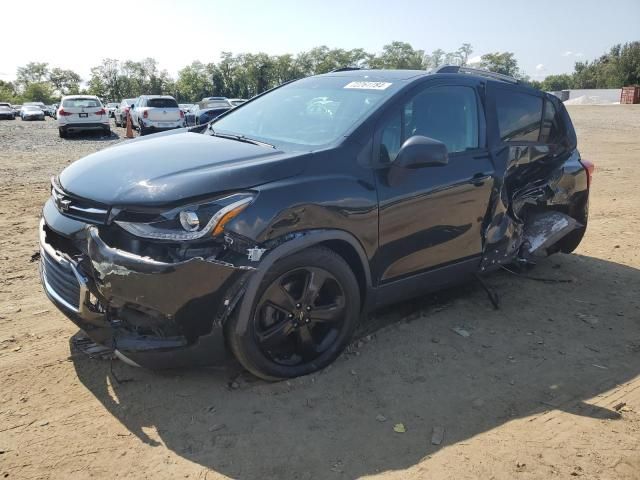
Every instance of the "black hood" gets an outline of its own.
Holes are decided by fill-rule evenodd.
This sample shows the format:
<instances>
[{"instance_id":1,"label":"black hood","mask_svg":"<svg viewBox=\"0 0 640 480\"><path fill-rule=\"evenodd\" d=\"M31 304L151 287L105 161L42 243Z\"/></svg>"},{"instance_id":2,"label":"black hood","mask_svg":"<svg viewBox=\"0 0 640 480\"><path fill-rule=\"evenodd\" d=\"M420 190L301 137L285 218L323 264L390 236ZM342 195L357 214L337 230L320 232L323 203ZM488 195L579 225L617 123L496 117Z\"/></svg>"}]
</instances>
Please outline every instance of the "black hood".
<instances>
[{"instance_id":1,"label":"black hood","mask_svg":"<svg viewBox=\"0 0 640 480\"><path fill-rule=\"evenodd\" d=\"M62 172L59 178L61 187L70 194L112 206L141 205L151 206L176 203L184 199L204 196L220 192L245 189L266 183L300 174L304 170L307 155L286 153L264 146L255 145L227 139L185 131L167 135L160 134L127 142L90 155L73 163Z\"/></svg>"}]
</instances>

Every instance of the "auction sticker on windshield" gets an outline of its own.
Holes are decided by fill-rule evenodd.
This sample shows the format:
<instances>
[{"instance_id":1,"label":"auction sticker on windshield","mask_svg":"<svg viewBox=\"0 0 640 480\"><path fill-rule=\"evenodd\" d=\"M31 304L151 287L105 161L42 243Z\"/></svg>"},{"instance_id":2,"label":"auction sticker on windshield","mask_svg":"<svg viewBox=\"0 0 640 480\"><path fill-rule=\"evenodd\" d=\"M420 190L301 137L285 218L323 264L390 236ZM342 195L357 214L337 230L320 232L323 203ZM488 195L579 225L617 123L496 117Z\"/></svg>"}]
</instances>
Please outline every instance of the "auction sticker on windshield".
<instances>
[{"instance_id":1,"label":"auction sticker on windshield","mask_svg":"<svg viewBox=\"0 0 640 480\"><path fill-rule=\"evenodd\" d=\"M343 87L346 89L359 89L380 90L384 90L393 84L392 83L386 82L381 82L359 81L353 81Z\"/></svg>"}]
</instances>

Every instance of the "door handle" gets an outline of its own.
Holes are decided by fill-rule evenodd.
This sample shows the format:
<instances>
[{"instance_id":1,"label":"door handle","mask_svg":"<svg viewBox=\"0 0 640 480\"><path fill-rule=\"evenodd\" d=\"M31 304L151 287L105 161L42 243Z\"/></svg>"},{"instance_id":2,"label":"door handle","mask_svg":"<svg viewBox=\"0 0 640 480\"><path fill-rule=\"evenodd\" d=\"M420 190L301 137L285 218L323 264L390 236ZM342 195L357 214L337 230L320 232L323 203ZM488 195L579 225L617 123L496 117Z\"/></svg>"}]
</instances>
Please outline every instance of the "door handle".
<instances>
[{"instance_id":1,"label":"door handle","mask_svg":"<svg viewBox=\"0 0 640 480\"><path fill-rule=\"evenodd\" d=\"M480 186L484 185L487 175L483 173L477 173L472 177L471 182L474 186Z\"/></svg>"}]
</instances>

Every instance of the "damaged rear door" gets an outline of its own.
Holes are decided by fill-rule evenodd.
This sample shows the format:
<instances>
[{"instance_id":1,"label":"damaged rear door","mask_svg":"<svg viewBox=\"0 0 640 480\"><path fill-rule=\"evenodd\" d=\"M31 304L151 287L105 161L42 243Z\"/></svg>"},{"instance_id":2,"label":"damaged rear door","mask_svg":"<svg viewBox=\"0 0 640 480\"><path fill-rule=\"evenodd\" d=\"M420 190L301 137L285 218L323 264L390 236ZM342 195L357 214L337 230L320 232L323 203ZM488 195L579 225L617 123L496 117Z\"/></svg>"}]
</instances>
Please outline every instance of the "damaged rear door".
<instances>
[{"instance_id":1,"label":"damaged rear door","mask_svg":"<svg viewBox=\"0 0 640 480\"><path fill-rule=\"evenodd\" d=\"M583 227L582 222L586 220L586 202L587 194L586 175L576 148L575 133L563 105L551 96L532 88L500 82L487 81L487 120L490 148L496 169L495 187L490 204L485 231L481 271L488 271L518 258L526 260L535 255L552 253L553 247L572 231Z\"/></svg>"}]
</instances>

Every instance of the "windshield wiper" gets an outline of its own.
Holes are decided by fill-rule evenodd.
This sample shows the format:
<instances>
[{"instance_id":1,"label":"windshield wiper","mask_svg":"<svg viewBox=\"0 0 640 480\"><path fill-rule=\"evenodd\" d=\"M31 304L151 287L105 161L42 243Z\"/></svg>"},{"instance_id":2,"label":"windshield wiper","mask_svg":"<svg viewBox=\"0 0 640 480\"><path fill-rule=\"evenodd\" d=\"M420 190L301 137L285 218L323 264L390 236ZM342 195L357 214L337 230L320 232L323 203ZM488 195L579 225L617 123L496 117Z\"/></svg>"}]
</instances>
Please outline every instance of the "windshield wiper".
<instances>
[{"instance_id":1,"label":"windshield wiper","mask_svg":"<svg viewBox=\"0 0 640 480\"><path fill-rule=\"evenodd\" d=\"M275 146L266 142L261 141L250 138L243 135L239 135L233 134L216 132L212 127L210 123L209 129L209 133L213 136L229 139L260 146L266 146L275 149Z\"/></svg>"}]
</instances>

